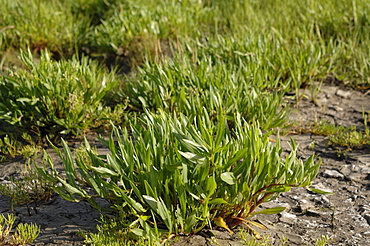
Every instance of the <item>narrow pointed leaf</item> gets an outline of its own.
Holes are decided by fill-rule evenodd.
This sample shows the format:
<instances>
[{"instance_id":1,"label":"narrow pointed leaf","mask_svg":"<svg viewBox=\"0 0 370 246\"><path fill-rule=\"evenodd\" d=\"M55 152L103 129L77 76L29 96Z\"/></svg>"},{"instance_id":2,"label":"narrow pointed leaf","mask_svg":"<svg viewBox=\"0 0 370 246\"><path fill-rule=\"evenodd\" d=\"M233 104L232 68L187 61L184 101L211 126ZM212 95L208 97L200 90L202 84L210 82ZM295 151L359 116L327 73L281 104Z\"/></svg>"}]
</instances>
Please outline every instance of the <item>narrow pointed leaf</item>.
<instances>
[{"instance_id":1,"label":"narrow pointed leaf","mask_svg":"<svg viewBox=\"0 0 370 246\"><path fill-rule=\"evenodd\" d=\"M250 216L260 214L276 214L281 212L285 210L287 208L283 207L275 207L273 208L265 209L263 210L251 213Z\"/></svg>"},{"instance_id":2,"label":"narrow pointed leaf","mask_svg":"<svg viewBox=\"0 0 370 246\"><path fill-rule=\"evenodd\" d=\"M334 194L333 192L329 192L314 188L310 188L312 187L308 188L307 189L315 193L322 195L329 195Z\"/></svg>"}]
</instances>

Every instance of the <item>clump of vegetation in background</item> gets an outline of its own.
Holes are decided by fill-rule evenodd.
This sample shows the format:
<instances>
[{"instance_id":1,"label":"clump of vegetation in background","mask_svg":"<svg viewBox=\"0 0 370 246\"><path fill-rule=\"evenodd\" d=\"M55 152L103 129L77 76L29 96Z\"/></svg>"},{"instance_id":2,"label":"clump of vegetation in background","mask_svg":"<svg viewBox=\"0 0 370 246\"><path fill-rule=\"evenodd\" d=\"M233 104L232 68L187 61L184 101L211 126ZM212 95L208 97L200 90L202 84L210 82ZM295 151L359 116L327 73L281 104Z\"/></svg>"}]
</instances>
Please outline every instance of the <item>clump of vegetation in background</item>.
<instances>
[{"instance_id":1,"label":"clump of vegetation in background","mask_svg":"<svg viewBox=\"0 0 370 246\"><path fill-rule=\"evenodd\" d=\"M52 60L48 52L43 52L38 63L33 60L31 52L21 52L21 59L28 69L19 69L7 76L3 76L0 80L0 97L4 99L0 104L0 120L11 126L18 130L30 132L30 129L38 134L44 133L76 134L88 129L99 126L99 121L106 111L103 100L106 95L116 86L117 80L114 73L106 73L104 69L99 67L97 63L90 60L86 57L79 59L75 58L69 61L63 61L57 62Z\"/></svg>"},{"instance_id":2,"label":"clump of vegetation in background","mask_svg":"<svg viewBox=\"0 0 370 246\"><path fill-rule=\"evenodd\" d=\"M261 69L253 70L261 77L269 78L267 83L279 79L291 82L292 89L321 78L329 71L341 80L345 80L354 86L365 87L369 85L369 62L367 44L370 40L370 21L366 12L370 7L367 0L342 0L338 2L305 0L298 3L294 1L235 1L177 1L173 0L161 1L156 0L134 1L72 0L60 2L56 0L33 0L26 8L20 1L4 1L0 9L3 14L0 18L0 23L4 23L0 30L0 44L4 50L9 50L30 47L35 51L46 48L52 51L56 57L71 57L68 54L81 52L95 58L133 60L132 66L141 65L146 61L177 53L182 55L185 49L190 47L195 55L199 47L188 44L200 40L205 48L214 45L206 40L230 37L239 42L254 43L259 48L237 54L241 50L231 50L227 53L219 54L221 58L233 57L239 59L241 54L252 55L260 50L267 67L260 63Z\"/></svg>"},{"instance_id":3,"label":"clump of vegetation in background","mask_svg":"<svg viewBox=\"0 0 370 246\"><path fill-rule=\"evenodd\" d=\"M0 23L2 23L4 29L0 34L0 41L6 49L24 49L28 47L34 50L42 50L46 48L53 51L61 54L74 48L76 40L79 40L78 35L82 35L86 32L84 29L88 28L88 18L75 18L71 12L70 6L72 1L66 1L62 3L59 1L29 1L28 5L21 1L17 1L6 0L1 3L0 9L3 14L0 18Z\"/></svg>"},{"instance_id":4,"label":"clump of vegetation in background","mask_svg":"<svg viewBox=\"0 0 370 246\"><path fill-rule=\"evenodd\" d=\"M370 135L369 130L367 126L367 121L365 116L365 131L357 131L355 126L350 127L336 126L325 121L315 124L310 131L314 134L328 136L328 145L338 146L342 146L346 147L350 149L356 146L366 145L370 145Z\"/></svg>"},{"instance_id":5,"label":"clump of vegetation in background","mask_svg":"<svg viewBox=\"0 0 370 246\"><path fill-rule=\"evenodd\" d=\"M147 109L155 111L161 109L170 112L180 112L189 116L194 116L203 114L202 107L209 113L211 118L215 119L220 115L226 115L230 124L233 124L233 115L238 112L247 121L258 121L261 128L265 130L280 126L286 121L286 111L282 105L283 91L269 92L265 91L258 85L254 85L254 81L245 75L246 72L240 67L233 67L232 65L222 61L215 63L212 62L212 56L198 60L196 64L192 64L190 60L184 59L178 61L174 60L166 61L160 64L146 64L141 70L140 68L138 74L134 79L128 80L125 92L129 101L129 106L138 109ZM243 65L248 63L241 62Z\"/></svg>"}]
</instances>

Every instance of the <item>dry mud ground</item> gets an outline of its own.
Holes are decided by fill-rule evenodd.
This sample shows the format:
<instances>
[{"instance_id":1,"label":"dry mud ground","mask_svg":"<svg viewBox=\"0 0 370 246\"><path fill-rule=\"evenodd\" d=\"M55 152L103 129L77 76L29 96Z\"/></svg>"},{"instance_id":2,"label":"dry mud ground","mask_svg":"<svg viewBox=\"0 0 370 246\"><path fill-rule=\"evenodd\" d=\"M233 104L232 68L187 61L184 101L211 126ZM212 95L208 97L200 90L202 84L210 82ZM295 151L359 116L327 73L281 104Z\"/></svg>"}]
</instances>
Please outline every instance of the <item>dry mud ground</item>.
<instances>
[{"instance_id":1,"label":"dry mud ground","mask_svg":"<svg viewBox=\"0 0 370 246\"><path fill-rule=\"evenodd\" d=\"M310 245L323 235L330 236L329 245L370 245L370 146L364 146L347 151L347 155L339 155L344 149L328 146L326 137L307 134L302 134L282 137L282 146L289 152L288 142L291 136L299 145L298 157L305 159L313 153L319 154L323 161L320 172L314 182L314 187L335 193L333 195L323 196L310 192L304 188L297 188L283 194L277 199L271 202L263 204L262 208L285 206L287 210L277 215L259 215L252 218L266 226L268 230L260 233L269 235L274 245L282 245L284 237L288 238L289 245ZM77 234L78 230L94 229L100 214L95 211L85 202L73 203L62 200L59 196L54 195L51 200L39 203L35 208L31 205L29 210L25 205L14 207L18 222L33 222L41 225L41 233L33 245L83 245L83 240ZM299 102L298 107L292 107L291 119L296 121L303 122L325 119L332 123L345 126L356 126L359 131L364 128L362 112L370 112L370 94L332 85L323 85L315 103L308 99L310 94L306 92L308 96ZM187 245L244 245L237 234L232 235L228 232L215 230L211 231L204 231L192 237L182 237L174 244L178 246ZM19 170L22 162L13 161L0 165L0 182L6 182L7 177L11 176ZM0 213L11 213L9 198L0 195Z\"/></svg>"}]
</instances>

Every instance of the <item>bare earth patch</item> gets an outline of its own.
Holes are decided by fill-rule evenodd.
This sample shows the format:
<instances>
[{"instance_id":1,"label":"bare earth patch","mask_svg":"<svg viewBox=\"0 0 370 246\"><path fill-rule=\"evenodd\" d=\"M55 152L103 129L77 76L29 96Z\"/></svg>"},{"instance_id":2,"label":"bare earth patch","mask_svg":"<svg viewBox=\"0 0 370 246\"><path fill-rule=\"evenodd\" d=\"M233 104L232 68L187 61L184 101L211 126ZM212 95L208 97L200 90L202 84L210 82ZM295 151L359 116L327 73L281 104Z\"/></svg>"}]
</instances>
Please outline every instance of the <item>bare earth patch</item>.
<instances>
[{"instance_id":1,"label":"bare earth patch","mask_svg":"<svg viewBox=\"0 0 370 246\"><path fill-rule=\"evenodd\" d=\"M299 157L305 159L315 152L321 157L323 161L320 172L313 184L317 188L335 193L327 196L315 194L304 188L293 189L289 192L282 194L278 199L262 205L262 208L281 206L288 207L285 211L277 215L259 215L253 218L266 226L268 230L260 233L271 235L272 245L281 245L284 237L288 238L290 245L310 245L323 235L330 236L329 245L370 245L370 146L354 147L350 152L343 148L328 146L326 137L307 134L285 136L281 138L283 148L289 151L288 143L291 136L299 145ZM80 230L94 230L100 215L85 202L75 203L65 201L55 194L49 201L39 202L36 207L32 204L15 206L15 213L17 217L17 222L33 222L41 225L41 233L33 245L83 245L83 239L76 234ZM334 124L346 126L355 126L359 130L364 130L362 112L370 112L370 95L346 88L341 88L336 86L324 85L314 102L305 98L300 101L297 108L292 107L291 119L300 122L314 121L324 119ZM180 237L174 245L242 245L243 241L239 238L237 234L233 235L225 231L214 230L210 231L205 230L197 235L189 237ZM17 161L0 164L0 182L6 182L6 178L18 172L23 164ZM9 198L0 195L0 213L11 213Z\"/></svg>"}]
</instances>

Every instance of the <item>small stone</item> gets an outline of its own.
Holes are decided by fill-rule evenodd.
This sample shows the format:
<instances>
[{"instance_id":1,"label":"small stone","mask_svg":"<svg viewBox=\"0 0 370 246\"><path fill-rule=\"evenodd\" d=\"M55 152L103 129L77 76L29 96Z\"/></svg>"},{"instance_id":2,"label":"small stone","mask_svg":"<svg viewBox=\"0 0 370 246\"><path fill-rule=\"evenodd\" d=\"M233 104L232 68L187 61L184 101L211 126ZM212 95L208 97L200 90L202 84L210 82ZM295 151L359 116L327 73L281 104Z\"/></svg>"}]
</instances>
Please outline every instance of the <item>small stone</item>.
<instances>
[{"instance_id":1,"label":"small stone","mask_svg":"<svg viewBox=\"0 0 370 246\"><path fill-rule=\"evenodd\" d=\"M349 99L351 97L351 93L350 91L346 91L339 89L338 89L335 94L338 96L340 96L340 97Z\"/></svg>"},{"instance_id":2,"label":"small stone","mask_svg":"<svg viewBox=\"0 0 370 246\"><path fill-rule=\"evenodd\" d=\"M323 172L323 176L329 178L338 178L343 179L344 177L344 175L336 170L326 170Z\"/></svg>"},{"instance_id":3,"label":"small stone","mask_svg":"<svg viewBox=\"0 0 370 246\"><path fill-rule=\"evenodd\" d=\"M297 219L296 215L290 213L284 212L280 213L281 216L279 220L282 222L289 224L291 224L295 223Z\"/></svg>"},{"instance_id":4,"label":"small stone","mask_svg":"<svg viewBox=\"0 0 370 246\"><path fill-rule=\"evenodd\" d=\"M370 214L364 214L363 216L365 220L366 220L369 225L370 225Z\"/></svg>"},{"instance_id":5,"label":"small stone","mask_svg":"<svg viewBox=\"0 0 370 246\"><path fill-rule=\"evenodd\" d=\"M361 182L364 178L364 175L359 173L351 173L351 174L346 176L346 179L353 181Z\"/></svg>"},{"instance_id":6,"label":"small stone","mask_svg":"<svg viewBox=\"0 0 370 246\"><path fill-rule=\"evenodd\" d=\"M327 196L321 196L322 203L328 205L330 205L331 207L332 204L330 200Z\"/></svg>"},{"instance_id":7,"label":"small stone","mask_svg":"<svg viewBox=\"0 0 370 246\"><path fill-rule=\"evenodd\" d=\"M338 106L334 106L334 109L339 112L341 111L345 111L344 110L343 108Z\"/></svg>"},{"instance_id":8,"label":"small stone","mask_svg":"<svg viewBox=\"0 0 370 246\"><path fill-rule=\"evenodd\" d=\"M344 187L344 189L351 193L355 193L354 194L358 193L358 188L353 186L346 186L348 187Z\"/></svg>"},{"instance_id":9,"label":"small stone","mask_svg":"<svg viewBox=\"0 0 370 246\"><path fill-rule=\"evenodd\" d=\"M304 199L300 201L300 203L299 207L301 211L302 212L304 213L305 212L310 208L315 207L313 206L315 205L310 202Z\"/></svg>"},{"instance_id":10,"label":"small stone","mask_svg":"<svg viewBox=\"0 0 370 246\"><path fill-rule=\"evenodd\" d=\"M303 241L302 236L298 235L299 234L288 233L284 233L284 235L288 238L290 242L295 244L297 245L301 245Z\"/></svg>"},{"instance_id":11,"label":"small stone","mask_svg":"<svg viewBox=\"0 0 370 246\"><path fill-rule=\"evenodd\" d=\"M340 170L341 173L346 176L350 174L352 171L350 165L344 165Z\"/></svg>"},{"instance_id":12,"label":"small stone","mask_svg":"<svg viewBox=\"0 0 370 246\"><path fill-rule=\"evenodd\" d=\"M325 216L327 213L323 211L318 210L308 209L305 214L308 216L318 217L323 216Z\"/></svg>"},{"instance_id":13,"label":"small stone","mask_svg":"<svg viewBox=\"0 0 370 246\"><path fill-rule=\"evenodd\" d=\"M332 206L332 204L329 199L325 196L321 195L322 196L318 196L314 198L315 204L318 205L322 205L328 207Z\"/></svg>"}]
</instances>

